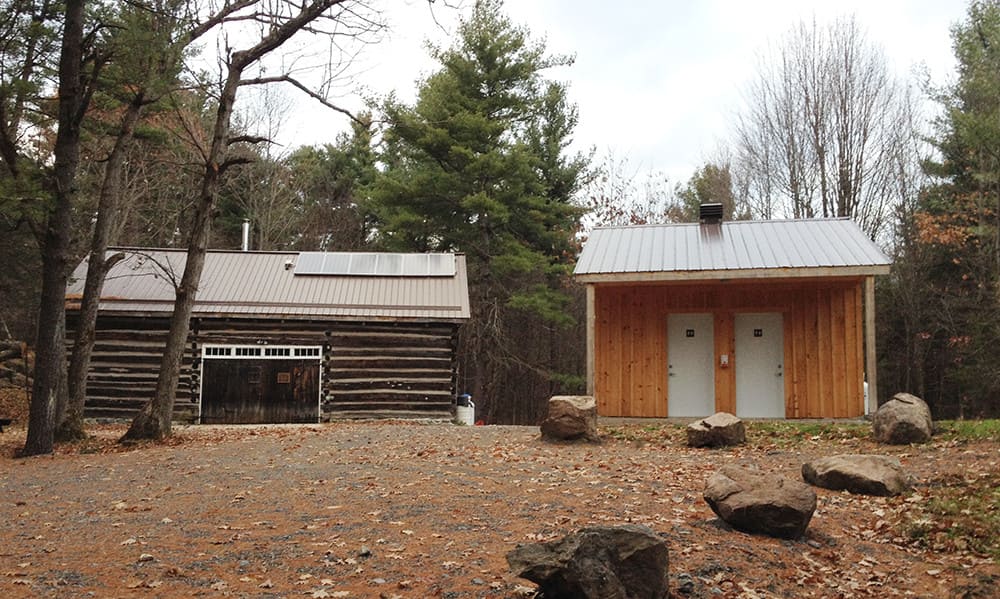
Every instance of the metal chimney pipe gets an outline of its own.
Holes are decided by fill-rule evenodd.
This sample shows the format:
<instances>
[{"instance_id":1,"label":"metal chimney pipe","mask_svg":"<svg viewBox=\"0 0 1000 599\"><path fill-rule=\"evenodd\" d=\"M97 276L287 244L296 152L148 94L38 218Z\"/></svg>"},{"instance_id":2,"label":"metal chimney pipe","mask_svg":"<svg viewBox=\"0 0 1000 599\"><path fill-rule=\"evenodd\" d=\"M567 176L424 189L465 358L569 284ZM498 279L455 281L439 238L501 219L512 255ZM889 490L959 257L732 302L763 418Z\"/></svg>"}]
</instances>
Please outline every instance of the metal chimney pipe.
<instances>
[{"instance_id":1,"label":"metal chimney pipe","mask_svg":"<svg viewBox=\"0 0 1000 599\"><path fill-rule=\"evenodd\" d=\"M244 219L242 227L242 251L247 252L249 249L250 223L249 219Z\"/></svg>"}]
</instances>

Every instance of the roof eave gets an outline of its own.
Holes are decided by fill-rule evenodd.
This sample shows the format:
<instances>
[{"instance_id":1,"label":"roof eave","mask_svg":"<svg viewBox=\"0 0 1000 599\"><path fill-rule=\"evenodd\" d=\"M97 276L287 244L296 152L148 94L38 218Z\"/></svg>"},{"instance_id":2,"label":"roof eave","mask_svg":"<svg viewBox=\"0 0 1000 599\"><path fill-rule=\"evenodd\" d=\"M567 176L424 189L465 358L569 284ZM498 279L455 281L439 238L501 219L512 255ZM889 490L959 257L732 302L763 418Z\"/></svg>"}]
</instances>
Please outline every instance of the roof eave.
<instances>
[{"instance_id":1,"label":"roof eave","mask_svg":"<svg viewBox=\"0 0 1000 599\"><path fill-rule=\"evenodd\" d=\"M703 281L791 278L807 277L814 278L839 277L862 277L890 274L890 264L860 266L753 269L728 269L718 270L594 273L574 274L575 279L584 284L604 283L689 281Z\"/></svg>"}]
</instances>

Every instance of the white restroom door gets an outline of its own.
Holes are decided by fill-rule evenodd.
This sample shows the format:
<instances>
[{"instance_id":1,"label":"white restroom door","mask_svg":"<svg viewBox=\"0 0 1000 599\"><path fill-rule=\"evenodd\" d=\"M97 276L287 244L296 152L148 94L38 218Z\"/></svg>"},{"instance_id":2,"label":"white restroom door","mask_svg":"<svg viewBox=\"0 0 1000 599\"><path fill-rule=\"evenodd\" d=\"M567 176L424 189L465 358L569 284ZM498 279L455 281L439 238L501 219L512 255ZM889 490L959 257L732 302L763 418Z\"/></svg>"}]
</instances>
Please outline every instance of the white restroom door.
<instances>
[{"instance_id":1,"label":"white restroom door","mask_svg":"<svg viewBox=\"0 0 1000 599\"><path fill-rule=\"evenodd\" d=\"M781 313L736 313L735 321L736 415L740 417L761 418L784 418L786 414L784 394L784 368L783 317Z\"/></svg>"},{"instance_id":2,"label":"white restroom door","mask_svg":"<svg viewBox=\"0 0 1000 599\"><path fill-rule=\"evenodd\" d=\"M715 413L713 314L696 313L692 314L668 314L668 417L703 417Z\"/></svg>"}]
</instances>

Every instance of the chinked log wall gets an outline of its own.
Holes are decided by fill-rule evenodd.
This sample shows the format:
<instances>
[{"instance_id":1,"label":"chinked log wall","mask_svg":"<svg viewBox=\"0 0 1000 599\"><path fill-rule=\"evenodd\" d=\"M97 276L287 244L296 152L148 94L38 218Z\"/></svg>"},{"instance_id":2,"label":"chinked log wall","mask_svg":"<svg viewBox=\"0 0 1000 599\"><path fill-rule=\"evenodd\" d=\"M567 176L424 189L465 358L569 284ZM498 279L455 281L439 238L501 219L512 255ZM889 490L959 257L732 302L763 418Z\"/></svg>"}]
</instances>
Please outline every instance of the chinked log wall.
<instances>
[{"instance_id":1,"label":"chinked log wall","mask_svg":"<svg viewBox=\"0 0 1000 599\"><path fill-rule=\"evenodd\" d=\"M715 348L715 396L717 410L735 412L735 373L740 357L735 354L733 324L735 312L781 312L784 316L785 394L787 418L840 418L860 416L863 412L863 391L862 280L853 278L798 281L643 285L597 285L594 294L594 388L599 413L606 416L667 417L667 315L672 312L705 312L714 314ZM718 355L729 354L733 359L729 368L720 368Z\"/></svg>"},{"instance_id":2,"label":"chinked log wall","mask_svg":"<svg viewBox=\"0 0 1000 599\"><path fill-rule=\"evenodd\" d=\"M201 351L203 344L253 345L264 342L274 345L308 345L324 347L321 419L402 417L449 418L456 377L455 349L457 325L453 323L402 322L306 321L222 318L194 318L177 391L174 418L179 421L197 421ZM152 396L169 323L165 318L117 316L101 316L99 322L88 378L86 415L90 417L131 418L137 409ZM74 324L71 316L67 325L72 330Z\"/></svg>"}]
</instances>

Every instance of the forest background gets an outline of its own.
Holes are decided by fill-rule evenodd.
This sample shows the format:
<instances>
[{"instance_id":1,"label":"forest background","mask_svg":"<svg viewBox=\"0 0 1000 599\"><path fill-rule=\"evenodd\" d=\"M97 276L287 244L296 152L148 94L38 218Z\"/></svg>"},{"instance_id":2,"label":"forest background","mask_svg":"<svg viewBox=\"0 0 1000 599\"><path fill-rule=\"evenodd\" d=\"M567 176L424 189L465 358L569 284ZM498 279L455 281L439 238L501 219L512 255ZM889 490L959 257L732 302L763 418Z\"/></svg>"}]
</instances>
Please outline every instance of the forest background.
<instances>
[{"instance_id":1,"label":"forest background","mask_svg":"<svg viewBox=\"0 0 1000 599\"><path fill-rule=\"evenodd\" d=\"M54 439L80 436L91 327L66 332L62 300L70 270L89 254L94 280L86 282L90 299L98 297L108 245L188 248L190 273L177 285L178 297L156 396L129 429L132 438L169 435L169 409L205 249L239 247L241 222L252 222L254 250L455 251L468 255L473 319L460 330L460 387L474 394L483 419L492 423L535 423L551 394L582 392L584 363L584 295L570 275L576 255L593 226L691 221L702 202L722 202L730 219L851 217L894 259L892 274L877 281L880 392L908 391L927 399L937 418L998 416L1000 369L992 351L1000 337L1000 1L973 1L951 32L958 70L948 85L901 76L890 69L881 46L849 15L828 23L802 22L790 29L763 57L725 142L686 181L674 184L658 173L637 173L627 157L570 151L578 116L569 85L548 76L554 68L572 65L572 56L551 54L542 40L506 17L499 0L476 1L449 46L427 48L438 66L420 82L414 102L375 96L360 114L331 101L331 83L343 77L360 51L377 52L390 6L352 0L208 0L0 0L0 254L0 337L28 340L38 352L26 453L47 453ZM306 95L352 128L325 145L284 149L275 145L286 104L266 91L278 85ZM68 364L62 350L66 336L77 341ZM430 2L427 10L452 9Z\"/></svg>"}]
</instances>

